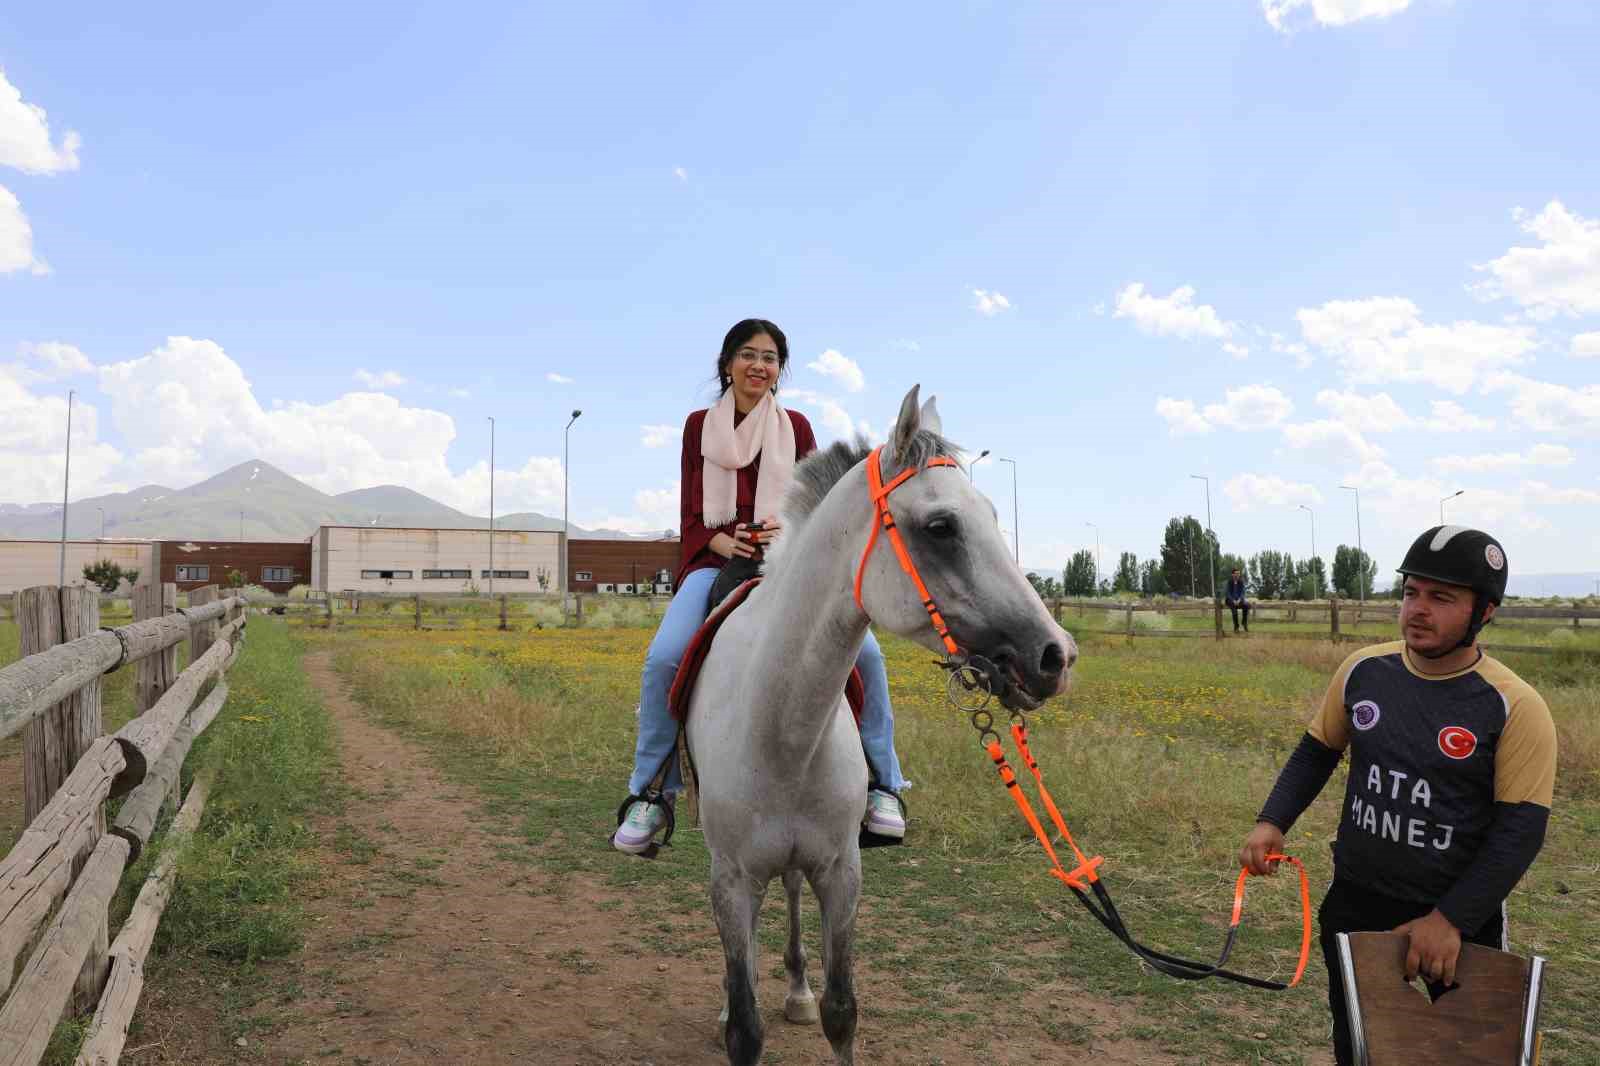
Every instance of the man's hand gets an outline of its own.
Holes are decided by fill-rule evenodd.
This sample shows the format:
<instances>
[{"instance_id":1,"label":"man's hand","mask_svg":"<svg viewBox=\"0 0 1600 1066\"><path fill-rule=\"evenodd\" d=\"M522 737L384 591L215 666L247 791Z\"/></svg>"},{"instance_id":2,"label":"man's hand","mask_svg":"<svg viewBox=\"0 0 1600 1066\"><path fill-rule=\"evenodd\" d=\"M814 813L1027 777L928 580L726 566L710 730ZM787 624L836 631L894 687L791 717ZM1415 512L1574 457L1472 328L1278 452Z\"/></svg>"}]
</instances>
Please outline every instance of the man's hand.
<instances>
[{"instance_id":1,"label":"man's hand","mask_svg":"<svg viewBox=\"0 0 1600 1066\"><path fill-rule=\"evenodd\" d=\"M1393 932L1407 934L1410 940L1405 965L1405 976L1408 981L1420 974L1426 979L1441 982L1447 986L1453 985L1462 942L1459 930L1436 909L1425 916L1397 927Z\"/></svg>"},{"instance_id":2,"label":"man's hand","mask_svg":"<svg viewBox=\"0 0 1600 1066\"><path fill-rule=\"evenodd\" d=\"M1275 873L1279 865L1279 860L1268 861L1265 857L1269 854L1283 853L1284 835L1277 826L1265 821L1259 821L1248 836L1240 852L1239 863L1255 875L1270 875Z\"/></svg>"}]
</instances>

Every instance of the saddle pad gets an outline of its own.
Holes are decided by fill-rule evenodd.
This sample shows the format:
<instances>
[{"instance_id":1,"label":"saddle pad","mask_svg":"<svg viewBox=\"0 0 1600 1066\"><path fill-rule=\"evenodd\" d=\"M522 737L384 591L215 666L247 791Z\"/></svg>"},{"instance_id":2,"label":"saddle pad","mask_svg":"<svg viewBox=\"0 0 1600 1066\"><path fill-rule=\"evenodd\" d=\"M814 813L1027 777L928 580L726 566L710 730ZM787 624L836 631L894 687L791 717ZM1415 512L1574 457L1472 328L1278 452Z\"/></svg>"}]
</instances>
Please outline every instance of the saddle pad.
<instances>
[{"instance_id":1,"label":"saddle pad","mask_svg":"<svg viewBox=\"0 0 1600 1066\"><path fill-rule=\"evenodd\" d=\"M724 621L748 596L750 592L762 579L758 577L742 583L712 613L697 631L681 658L669 695L669 708L672 716L680 725L686 721L689 712L694 685L716 633ZM858 669L853 667L845 685L845 695L858 726L864 699L864 686Z\"/></svg>"}]
</instances>

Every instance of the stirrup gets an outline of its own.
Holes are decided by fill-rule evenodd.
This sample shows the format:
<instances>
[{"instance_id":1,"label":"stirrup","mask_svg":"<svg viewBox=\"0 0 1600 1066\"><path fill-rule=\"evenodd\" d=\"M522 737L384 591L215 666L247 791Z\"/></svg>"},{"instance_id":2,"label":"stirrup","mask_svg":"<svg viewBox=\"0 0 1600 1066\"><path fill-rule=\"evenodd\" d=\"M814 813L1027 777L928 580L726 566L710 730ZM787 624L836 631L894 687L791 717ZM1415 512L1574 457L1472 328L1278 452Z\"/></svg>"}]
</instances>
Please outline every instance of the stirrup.
<instances>
[{"instance_id":1,"label":"stirrup","mask_svg":"<svg viewBox=\"0 0 1600 1066\"><path fill-rule=\"evenodd\" d=\"M616 824L618 828L624 823L628 809L636 802L643 802L647 804L661 807L666 816L666 828L664 836L658 841L653 840L645 850L634 854L641 858L650 859L656 858L661 848L668 846L675 831L675 817L672 803L662 792L651 789L642 795L630 794L622 802L616 812ZM614 840L615 830L607 839L608 845Z\"/></svg>"},{"instance_id":2,"label":"stirrup","mask_svg":"<svg viewBox=\"0 0 1600 1066\"><path fill-rule=\"evenodd\" d=\"M889 846L901 846L905 844L905 837L891 837L869 832L864 819L858 834L858 847L862 849ZM880 791L892 796L897 802L900 808L902 819L909 823L908 809L902 794L881 786L869 785L868 791Z\"/></svg>"}]
</instances>

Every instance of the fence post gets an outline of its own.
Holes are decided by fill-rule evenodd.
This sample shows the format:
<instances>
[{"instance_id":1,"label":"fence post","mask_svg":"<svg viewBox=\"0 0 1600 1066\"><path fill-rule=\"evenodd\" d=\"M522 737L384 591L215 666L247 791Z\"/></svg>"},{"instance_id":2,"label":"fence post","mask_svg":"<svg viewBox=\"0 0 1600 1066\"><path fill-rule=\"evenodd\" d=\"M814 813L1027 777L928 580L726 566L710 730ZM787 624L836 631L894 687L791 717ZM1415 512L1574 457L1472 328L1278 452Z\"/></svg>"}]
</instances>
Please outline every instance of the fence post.
<instances>
[{"instance_id":1,"label":"fence post","mask_svg":"<svg viewBox=\"0 0 1600 1066\"><path fill-rule=\"evenodd\" d=\"M1222 604L1220 599L1214 601L1214 633L1215 639L1219 641L1224 639L1224 633L1222 617Z\"/></svg>"},{"instance_id":2,"label":"fence post","mask_svg":"<svg viewBox=\"0 0 1600 1066\"><path fill-rule=\"evenodd\" d=\"M208 621L190 625L190 647L189 662L194 663L208 650L213 642L214 625ZM216 598L217 590L216 586L209 585L189 591L188 602L191 607L200 606L213 602Z\"/></svg>"},{"instance_id":3,"label":"fence post","mask_svg":"<svg viewBox=\"0 0 1600 1066\"><path fill-rule=\"evenodd\" d=\"M1126 635L1130 638L1134 636L1134 607L1130 603L1126 608Z\"/></svg>"},{"instance_id":4,"label":"fence post","mask_svg":"<svg viewBox=\"0 0 1600 1066\"><path fill-rule=\"evenodd\" d=\"M330 628L333 624L334 606L334 600L332 591L326 591L324 593L325 613L326 623Z\"/></svg>"},{"instance_id":5,"label":"fence post","mask_svg":"<svg viewBox=\"0 0 1600 1066\"><path fill-rule=\"evenodd\" d=\"M142 714L158 701L176 677L176 645L161 652L147 656L135 664L135 714ZM176 610L176 584L152 582L138 585L133 591L132 608L133 620L137 622L157 618Z\"/></svg>"},{"instance_id":6,"label":"fence post","mask_svg":"<svg viewBox=\"0 0 1600 1066\"><path fill-rule=\"evenodd\" d=\"M1330 596L1330 610L1331 626L1330 635L1332 640L1337 641L1340 635L1340 625L1339 602L1336 596Z\"/></svg>"},{"instance_id":7,"label":"fence post","mask_svg":"<svg viewBox=\"0 0 1600 1066\"><path fill-rule=\"evenodd\" d=\"M1061 599L1058 596L1051 601L1051 612L1052 616L1059 626L1061 623Z\"/></svg>"},{"instance_id":8,"label":"fence post","mask_svg":"<svg viewBox=\"0 0 1600 1066\"><path fill-rule=\"evenodd\" d=\"M574 594L575 614L575 625L581 628L583 624L583 603L581 594Z\"/></svg>"},{"instance_id":9,"label":"fence post","mask_svg":"<svg viewBox=\"0 0 1600 1066\"><path fill-rule=\"evenodd\" d=\"M414 629L419 631L422 627L422 598L420 593L414 595Z\"/></svg>"}]
</instances>

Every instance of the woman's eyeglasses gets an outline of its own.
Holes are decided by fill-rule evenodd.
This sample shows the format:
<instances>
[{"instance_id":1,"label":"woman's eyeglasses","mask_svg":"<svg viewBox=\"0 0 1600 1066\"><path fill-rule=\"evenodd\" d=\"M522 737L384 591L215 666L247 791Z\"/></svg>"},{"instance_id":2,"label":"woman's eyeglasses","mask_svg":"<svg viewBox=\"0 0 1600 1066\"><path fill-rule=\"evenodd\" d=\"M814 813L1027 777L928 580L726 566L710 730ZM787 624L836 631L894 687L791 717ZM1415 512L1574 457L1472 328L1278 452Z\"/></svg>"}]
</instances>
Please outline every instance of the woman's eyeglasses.
<instances>
[{"instance_id":1,"label":"woman's eyeglasses","mask_svg":"<svg viewBox=\"0 0 1600 1066\"><path fill-rule=\"evenodd\" d=\"M770 368L778 367L780 363L778 354L774 352L762 352L751 349L741 349L736 352L736 360L742 364L752 365L759 363Z\"/></svg>"}]
</instances>

